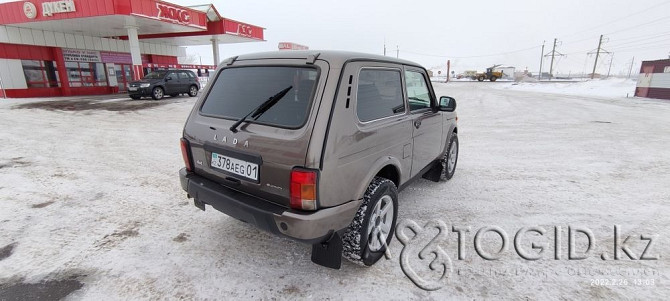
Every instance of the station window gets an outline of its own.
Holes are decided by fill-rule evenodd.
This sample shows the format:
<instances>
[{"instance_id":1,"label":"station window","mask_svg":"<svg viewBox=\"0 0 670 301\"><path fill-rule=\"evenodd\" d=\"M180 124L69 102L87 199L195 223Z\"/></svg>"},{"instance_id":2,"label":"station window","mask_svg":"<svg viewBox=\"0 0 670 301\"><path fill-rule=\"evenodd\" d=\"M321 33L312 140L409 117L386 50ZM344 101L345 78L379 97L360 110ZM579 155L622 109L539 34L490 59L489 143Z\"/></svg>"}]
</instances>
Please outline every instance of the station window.
<instances>
[{"instance_id":1,"label":"station window","mask_svg":"<svg viewBox=\"0 0 670 301\"><path fill-rule=\"evenodd\" d=\"M60 85L56 63L53 61L25 60L21 60L24 74L28 88L36 88L59 87Z\"/></svg>"},{"instance_id":2,"label":"station window","mask_svg":"<svg viewBox=\"0 0 670 301\"><path fill-rule=\"evenodd\" d=\"M664 73L670 73L670 66L666 66L665 68L664 66Z\"/></svg>"},{"instance_id":3,"label":"station window","mask_svg":"<svg viewBox=\"0 0 670 301\"><path fill-rule=\"evenodd\" d=\"M67 69L70 86L75 87L105 86L107 86L107 74L103 63L68 62L65 63Z\"/></svg>"}]
</instances>

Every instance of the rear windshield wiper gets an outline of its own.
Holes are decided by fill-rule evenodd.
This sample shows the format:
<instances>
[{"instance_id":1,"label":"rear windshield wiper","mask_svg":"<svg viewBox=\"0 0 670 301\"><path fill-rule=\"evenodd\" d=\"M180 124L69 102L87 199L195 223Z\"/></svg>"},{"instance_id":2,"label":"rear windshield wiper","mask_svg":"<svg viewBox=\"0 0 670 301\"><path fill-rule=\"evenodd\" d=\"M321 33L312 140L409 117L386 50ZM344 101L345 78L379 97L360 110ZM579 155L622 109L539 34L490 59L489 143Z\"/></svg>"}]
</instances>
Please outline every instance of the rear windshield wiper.
<instances>
[{"instance_id":1,"label":"rear windshield wiper","mask_svg":"<svg viewBox=\"0 0 670 301\"><path fill-rule=\"evenodd\" d=\"M277 103L281 99L285 96L292 87L291 85L283 90L272 96L262 103L248 114L243 117L230 127L230 129L233 133L237 133L237 127L243 122L250 116L256 120L265 112Z\"/></svg>"}]
</instances>

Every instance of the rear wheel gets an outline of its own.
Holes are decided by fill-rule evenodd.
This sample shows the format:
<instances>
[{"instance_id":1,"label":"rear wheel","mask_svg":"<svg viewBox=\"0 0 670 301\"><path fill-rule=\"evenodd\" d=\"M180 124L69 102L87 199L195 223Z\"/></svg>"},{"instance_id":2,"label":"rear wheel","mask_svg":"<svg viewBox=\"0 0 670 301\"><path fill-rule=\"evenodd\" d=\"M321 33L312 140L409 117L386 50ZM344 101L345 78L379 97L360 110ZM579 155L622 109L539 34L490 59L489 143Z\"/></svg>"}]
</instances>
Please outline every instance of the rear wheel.
<instances>
[{"instance_id":1,"label":"rear wheel","mask_svg":"<svg viewBox=\"0 0 670 301\"><path fill-rule=\"evenodd\" d=\"M164 91L162 87L155 87L152 91L152 98L155 100L159 100L163 98L164 96Z\"/></svg>"},{"instance_id":2,"label":"rear wheel","mask_svg":"<svg viewBox=\"0 0 670 301\"><path fill-rule=\"evenodd\" d=\"M441 179L445 181L451 179L454 175L458 159L459 145L457 134L454 132L451 137L449 143L447 150L443 156L441 160L442 168L442 172Z\"/></svg>"},{"instance_id":3,"label":"rear wheel","mask_svg":"<svg viewBox=\"0 0 670 301\"><path fill-rule=\"evenodd\" d=\"M194 97L197 96L198 92L198 89L196 85L192 85L191 87L190 85L189 91L188 93L190 97Z\"/></svg>"},{"instance_id":4,"label":"rear wheel","mask_svg":"<svg viewBox=\"0 0 670 301\"><path fill-rule=\"evenodd\" d=\"M490 79L491 82L495 82L497 79L497 77L496 76L492 76Z\"/></svg>"},{"instance_id":5,"label":"rear wheel","mask_svg":"<svg viewBox=\"0 0 670 301\"><path fill-rule=\"evenodd\" d=\"M391 241L396 226L398 202L397 189L394 183L387 179L379 177L375 177L366 190L364 200L357 212L352 222L342 237L343 245L343 256L349 260L355 263L366 266L370 266L377 262L384 254L388 245Z\"/></svg>"}]
</instances>

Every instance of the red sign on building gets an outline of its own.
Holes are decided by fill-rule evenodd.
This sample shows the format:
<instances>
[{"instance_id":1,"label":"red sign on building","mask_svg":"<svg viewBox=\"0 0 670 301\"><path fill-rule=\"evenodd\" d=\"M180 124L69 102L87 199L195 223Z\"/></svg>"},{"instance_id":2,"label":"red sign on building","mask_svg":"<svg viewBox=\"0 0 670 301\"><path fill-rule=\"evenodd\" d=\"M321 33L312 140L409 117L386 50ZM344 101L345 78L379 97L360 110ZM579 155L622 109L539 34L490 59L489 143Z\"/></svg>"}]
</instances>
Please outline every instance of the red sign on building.
<instances>
[{"instance_id":1,"label":"red sign on building","mask_svg":"<svg viewBox=\"0 0 670 301\"><path fill-rule=\"evenodd\" d=\"M308 50L309 48L310 47L306 46L290 42L280 42L278 45L278 49L281 50Z\"/></svg>"},{"instance_id":2,"label":"red sign on building","mask_svg":"<svg viewBox=\"0 0 670 301\"><path fill-rule=\"evenodd\" d=\"M158 18L162 20L166 20L181 24L190 24L191 18L190 13L186 10L165 4L157 1L156 6L158 10Z\"/></svg>"}]
</instances>

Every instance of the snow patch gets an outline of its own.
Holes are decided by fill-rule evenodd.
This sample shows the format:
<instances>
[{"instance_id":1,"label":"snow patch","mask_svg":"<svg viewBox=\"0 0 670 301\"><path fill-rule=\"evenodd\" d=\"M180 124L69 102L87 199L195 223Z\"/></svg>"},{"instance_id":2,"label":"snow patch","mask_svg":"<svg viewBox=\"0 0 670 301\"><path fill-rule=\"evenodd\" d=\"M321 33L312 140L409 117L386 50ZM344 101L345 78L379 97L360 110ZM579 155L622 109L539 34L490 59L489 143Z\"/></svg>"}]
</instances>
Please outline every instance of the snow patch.
<instances>
[{"instance_id":1,"label":"snow patch","mask_svg":"<svg viewBox=\"0 0 670 301\"><path fill-rule=\"evenodd\" d=\"M546 93L569 95L601 97L633 97L636 85L636 80L613 78L611 79L597 79L578 82L549 82L545 81L541 82L531 82L532 78L518 83L513 83L496 85L492 85L493 88L500 89L519 91L541 92Z\"/></svg>"}]
</instances>

